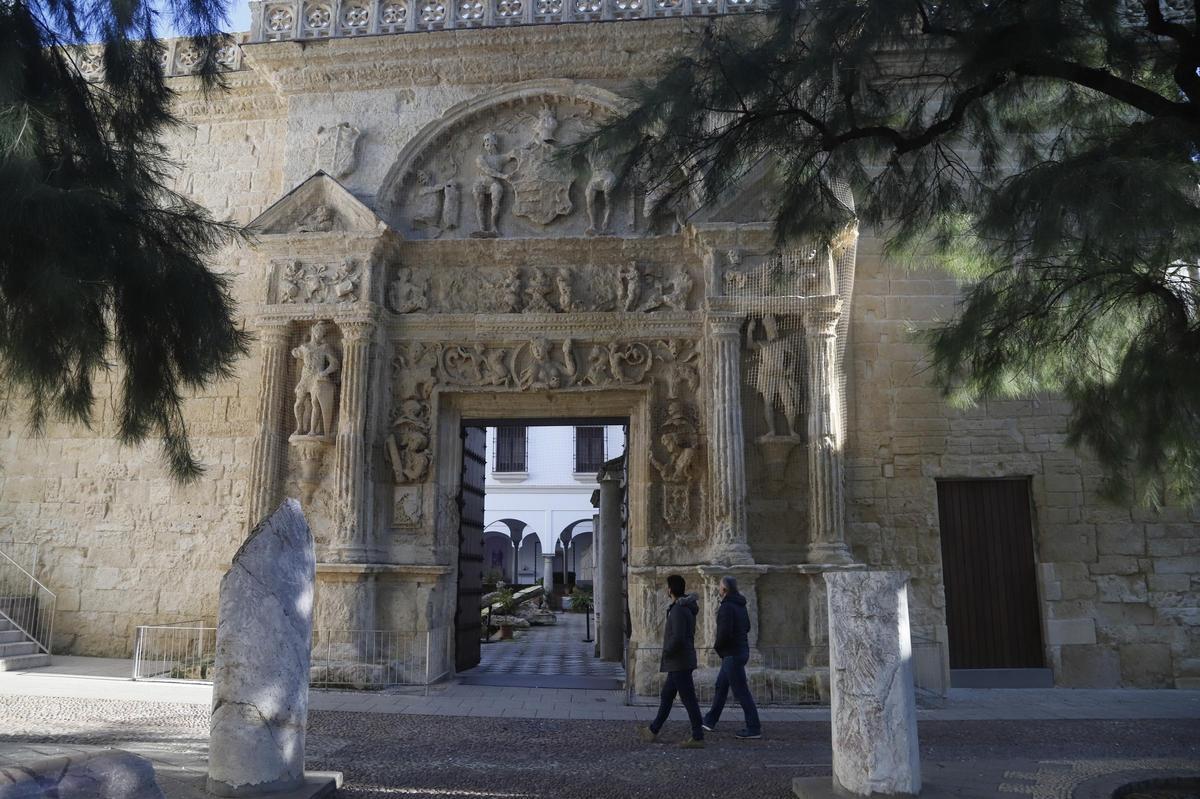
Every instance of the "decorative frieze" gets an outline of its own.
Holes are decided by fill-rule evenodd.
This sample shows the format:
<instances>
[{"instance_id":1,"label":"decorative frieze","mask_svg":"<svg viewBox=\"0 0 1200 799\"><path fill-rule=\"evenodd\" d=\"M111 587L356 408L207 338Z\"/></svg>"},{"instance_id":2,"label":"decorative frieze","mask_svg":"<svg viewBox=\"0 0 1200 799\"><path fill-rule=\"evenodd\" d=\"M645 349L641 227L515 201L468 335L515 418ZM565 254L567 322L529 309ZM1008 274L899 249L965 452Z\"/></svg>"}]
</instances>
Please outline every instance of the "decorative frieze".
<instances>
[{"instance_id":1,"label":"decorative frieze","mask_svg":"<svg viewBox=\"0 0 1200 799\"><path fill-rule=\"evenodd\" d=\"M276 264L277 277L276 302L280 304L305 304L310 305L355 303L360 300L363 269L359 260L352 257L346 257L334 262L303 262L294 258ZM301 221L298 232L323 232L333 229L332 212L324 206L319 206L313 213Z\"/></svg>"}]
</instances>

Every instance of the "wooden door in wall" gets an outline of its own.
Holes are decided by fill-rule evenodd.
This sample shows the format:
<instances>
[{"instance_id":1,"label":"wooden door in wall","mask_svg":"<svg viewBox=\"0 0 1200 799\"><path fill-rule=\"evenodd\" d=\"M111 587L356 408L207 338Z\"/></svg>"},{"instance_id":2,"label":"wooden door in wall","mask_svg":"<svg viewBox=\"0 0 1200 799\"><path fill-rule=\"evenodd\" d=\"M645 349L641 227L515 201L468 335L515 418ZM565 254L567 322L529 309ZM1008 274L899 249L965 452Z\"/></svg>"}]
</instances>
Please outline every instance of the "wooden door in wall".
<instances>
[{"instance_id":1,"label":"wooden door in wall","mask_svg":"<svg viewBox=\"0 0 1200 799\"><path fill-rule=\"evenodd\" d=\"M460 516L457 605L455 619L455 668L458 673L479 665L481 650L481 631L480 603L484 562L483 543L484 513L484 489L486 462L486 428L464 426L461 431L463 451L463 464L461 490L458 501Z\"/></svg>"},{"instance_id":2,"label":"wooden door in wall","mask_svg":"<svg viewBox=\"0 0 1200 799\"><path fill-rule=\"evenodd\" d=\"M950 669L996 669L1041 668L1044 664L1036 580L1029 485L1028 479L999 479L991 480L947 480L937 482Z\"/></svg>"}]
</instances>

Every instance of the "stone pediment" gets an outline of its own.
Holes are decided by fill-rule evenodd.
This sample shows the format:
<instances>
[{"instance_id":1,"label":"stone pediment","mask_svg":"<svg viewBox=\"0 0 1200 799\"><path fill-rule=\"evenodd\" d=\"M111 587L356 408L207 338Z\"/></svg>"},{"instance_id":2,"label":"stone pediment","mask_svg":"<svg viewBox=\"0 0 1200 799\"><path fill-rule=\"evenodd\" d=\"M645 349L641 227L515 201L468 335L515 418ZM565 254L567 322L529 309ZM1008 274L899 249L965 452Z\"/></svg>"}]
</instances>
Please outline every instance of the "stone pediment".
<instances>
[{"instance_id":1,"label":"stone pediment","mask_svg":"<svg viewBox=\"0 0 1200 799\"><path fill-rule=\"evenodd\" d=\"M252 222L249 227L261 235L300 235L342 233L378 234L387 229L386 224L369 208L339 182L323 171L318 171L278 200Z\"/></svg>"}]
</instances>

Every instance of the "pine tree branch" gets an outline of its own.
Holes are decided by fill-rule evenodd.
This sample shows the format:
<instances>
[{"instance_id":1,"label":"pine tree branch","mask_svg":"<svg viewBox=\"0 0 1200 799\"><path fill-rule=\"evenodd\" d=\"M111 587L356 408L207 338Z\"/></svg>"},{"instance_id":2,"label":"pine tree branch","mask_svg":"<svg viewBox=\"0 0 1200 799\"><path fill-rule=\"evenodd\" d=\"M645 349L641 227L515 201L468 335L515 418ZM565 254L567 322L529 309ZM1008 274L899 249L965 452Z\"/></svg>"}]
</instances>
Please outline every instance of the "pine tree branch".
<instances>
[{"instance_id":1,"label":"pine tree branch","mask_svg":"<svg viewBox=\"0 0 1200 799\"><path fill-rule=\"evenodd\" d=\"M1056 78L1099 92L1155 118L1177 118L1193 123L1200 122L1200 113L1193 103L1172 101L1145 87L1123 79L1107 71L1064 60L1047 57L1023 61L1014 65L1014 72L1022 76Z\"/></svg>"}]
</instances>

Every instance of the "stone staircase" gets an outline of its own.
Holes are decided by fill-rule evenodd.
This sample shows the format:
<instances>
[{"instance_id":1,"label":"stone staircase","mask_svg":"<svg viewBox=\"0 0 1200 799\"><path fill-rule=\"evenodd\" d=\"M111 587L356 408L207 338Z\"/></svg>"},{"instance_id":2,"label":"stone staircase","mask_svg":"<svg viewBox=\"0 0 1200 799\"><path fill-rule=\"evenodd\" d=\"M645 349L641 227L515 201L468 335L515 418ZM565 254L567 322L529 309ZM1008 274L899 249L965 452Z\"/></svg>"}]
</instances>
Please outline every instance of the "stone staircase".
<instances>
[{"instance_id":1,"label":"stone staircase","mask_svg":"<svg viewBox=\"0 0 1200 799\"><path fill-rule=\"evenodd\" d=\"M27 636L10 620L0 612L0 672L24 670L50 665L50 655L40 651L38 644Z\"/></svg>"}]
</instances>

